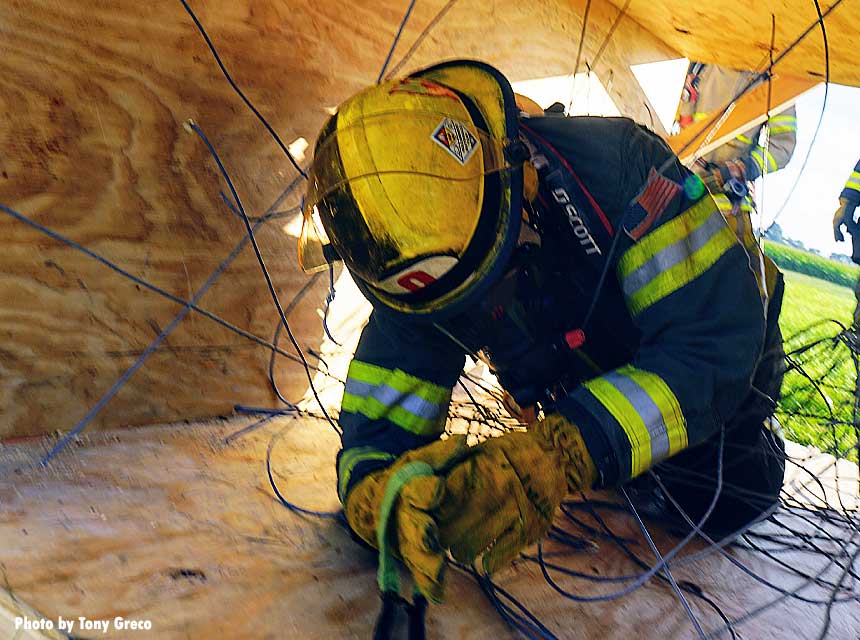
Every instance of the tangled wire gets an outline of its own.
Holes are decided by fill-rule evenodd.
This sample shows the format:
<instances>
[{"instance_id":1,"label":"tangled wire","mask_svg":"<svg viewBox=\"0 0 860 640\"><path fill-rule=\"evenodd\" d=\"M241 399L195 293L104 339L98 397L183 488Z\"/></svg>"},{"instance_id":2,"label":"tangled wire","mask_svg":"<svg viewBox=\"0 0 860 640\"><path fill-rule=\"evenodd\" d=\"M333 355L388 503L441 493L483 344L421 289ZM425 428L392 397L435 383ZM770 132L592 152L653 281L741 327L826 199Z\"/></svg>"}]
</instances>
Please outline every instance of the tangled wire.
<instances>
[{"instance_id":1,"label":"tangled wire","mask_svg":"<svg viewBox=\"0 0 860 640\"><path fill-rule=\"evenodd\" d=\"M779 509L760 522L715 541L701 530L703 517L698 524L686 515L668 491L658 473L650 472L654 482L682 516L686 527L670 522L661 523L680 539L661 556L654 545L641 510L622 487L619 500L600 500L584 495L563 504L553 528L535 553L522 555L522 562L536 563L549 586L562 597L578 602L600 602L624 596L655 578L674 588L700 637L737 636L738 627L780 604L801 602L819 607L823 611L819 639L829 635L833 607L860 601L855 581L860 570L860 504L856 468L860 443L858 364L860 360L860 342L856 330L831 321L811 327L787 339L787 370L776 414L790 440L827 443L823 456L813 449L790 445L787 455L787 481L782 491ZM730 618L722 609L728 604L707 593L707 586L671 578L672 570L693 569L711 556L723 556L722 566L738 574L721 578L760 587L772 594L769 599L753 603L747 611ZM512 595L473 569L462 568L472 574L506 621L526 638L558 637ZM575 555L593 554L597 545L612 544L630 561L631 571L624 575L598 575L584 572ZM455 406L452 414L468 421L473 432L484 434L490 429L504 429L500 397L490 394L496 401L495 409ZM721 621L707 632L688 606L686 595L712 608ZM780 569L783 577L778 584L763 575L762 564ZM626 520L637 523L640 535L633 537L618 533ZM636 549L645 547L654 553L657 563L645 561ZM798 569L798 558L814 569ZM659 524L659 514L651 514Z\"/></svg>"},{"instance_id":2,"label":"tangled wire","mask_svg":"<svg viewBox=\"0 0 860 640\"><path fill-rule=\"evenodd\" d=\"M846 460L858 464L860 340L855 330L836 323L813 327L787 340L788 367L777 417L791 439L801 443L824 442L833 482L821 480L823 469L811 466L821 457L804 450L789 450L787 460L792 480L783 488L780 508L754 527L715 540L702 530L710 508L697 521L683 512L657 472L650 473L651 486L680 513L682 519L667 526L676 540L667 551L661 552L651 533L660 515L650 511L633 488L624 486L616 495L598 498L582 495L564 503L546 539L518 561L538 567L549 588L562 597L580 604L616 600L655 580L671 588L700 638L738 637L738 627L782 603L807 603L823 610L820 639L829 635L833 607L860 602L857 586L860 539L856 486L848 492L839 480ZM230 188L230 197L222 196L232 212L241 218L248 234L196 295L187 301L159 289L91 251L0 204L1 211L86 254L150 290L184 305L177 317L141 357L44 460L47 464L91 419L159 345L164 338L191 310L202 314L234 332L273 351L269 369L272 389L285 406L272 409L237 406L238 411L261 416L255 423L227 438L228 443L278 416L303 411L284 397L274 380L276 354L302 365L323 415L337 432L338 428L317 394L311 370L335 384L342 384L319 354L312 354L319 363L311 366L289 329L288 316L308 289L303 289L289 305L282 308L254 238L256 229L274 217L274 212L250 220L215 149L196 124L190 126L208 148ZM255 252L278 313L277 329L272 342L255 336L197 307L197 300L249 240ZM460 383L462 393L451 403L449 427L483 440L518 427L504 411L499 388L486 378L464 373ZM769 600L748 603L747 610L730 616L724 609L729 603L721 602L703 585L688 579L676 579L675 573L688 575L711 557L719 557L738 574L731 578L768 591ZM551 629L513 593L473 567L455 565L461 571L472 576L505 621L525 638L557 638L559 631ZM603 545L613 545L629 561L629 569L618 575L584 572L578 559ZM228 81L267 128L299 172L305 175L274 131L231 79L208 36L185 0L180 0L206 41ZM277 487L271 467L272 439L265 463L273 491L286 507L306 515L341 519L340 514L312 511L289 502ZM761 571L752 569L753 559L758 567L763 562L795 579L791 585L776 584ZM721 441L712 509L722 487L722 459L727 449ZM690 605L696 599L714 612L718 619L709 622ZM379 77L383 77L397 41L415 3L409 6ZM285 330L297 355L279 348L278 339ZM419 37L418 43L454 3L449 2ZM801 569L791 560L801 555L806 561ZM394 68L400 68L414 48Z\"/></svg>"},{"instance_id":3,"label":"tangled wire","mask_svg":"<svg viewBox=\"0 0 860 640\"><path fill-rule=\"evenodd\" d=\"M538 547L521 555L518 564L536 566L553 594L580 604L605 602L624 597L655 580L673 590L700 638L738 637L742 626L778 606L811 605L822 613L819 639L829 636L833 607L858 604L860 595L855 583L860 571L860 515L855 474L843 479L846 464L856 465L858 448L857 409L857 367L860 344L852 330L830 322L836 331L821 333L828 323L821 323L788 338L787 371L776 415L790 439L829 443L823 456L811 448L790 445L786 458L788 468L779 508L754 525L715 539L702 530L710 509L696 522L678 505L658 472L651 471L649 479L683 519L668 520L642 499L650 494L628 485L614 494L578 496L563 503L551 530ZM501 390L489 374L476 367L462 375L449 410L448 433L465 433L475 442L521 428L504 407ZM455 569L471 577L505 621L524 638L563 638L564 629L553 629L522 602L522 597L473 566L452 563ZM737 607L738 601L722 601L718 586L709 587L707 580L713 561L719 561L720 581L739 585L749 596L744 611L731 615L724 609ZM267 461L272 489L286 507L301 513L343 520L341 514L312 512L288 501L276 487ZM698 601L714 613L710 629L702 612L696 613L690 601ZM629 568L618 574L618 566L599 562L601 557L625 559ZM234 435L241 435L274 417L270 414ZM722 490L721 463L711 507ZM328 380L337 385L344 383L321 366ZM660 552L653 538L659 535L667 551ZM617 553L597 554L609 546ZM348 350L328 355L349 356ZM286 412L302 411L293 405ZM759 494L747 491L749 500ZM692 477L687 482L706 481Z\"/></svg>"}]
</instances>

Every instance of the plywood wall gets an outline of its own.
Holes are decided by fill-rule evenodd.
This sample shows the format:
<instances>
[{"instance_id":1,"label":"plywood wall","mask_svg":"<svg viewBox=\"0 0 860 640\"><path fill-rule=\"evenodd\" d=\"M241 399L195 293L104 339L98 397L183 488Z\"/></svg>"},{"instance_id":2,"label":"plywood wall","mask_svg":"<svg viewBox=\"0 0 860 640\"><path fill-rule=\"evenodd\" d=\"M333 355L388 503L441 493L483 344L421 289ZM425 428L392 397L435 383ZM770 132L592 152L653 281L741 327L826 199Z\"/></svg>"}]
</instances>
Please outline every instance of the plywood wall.
<instances>
[{"instance_id":1,"label":"plywood wall","mask_svg":"<svg viewBox=\"0 0 860 640\"><path fill-rule=\"evenodd\" d=\"M810 0L652 0L610 0L619 7L627 6L627 13L640 24L649 29L690 59L741 69L762 69L767 65L774 19L774 57L779 58L811 25L815 28L775 67L778 73L823 81L825 77L825 51L815 3ZM860 4L851 0L822 0L818 3L825 18L825 24L829 47L831 82L860 87L860 68L857 64L857 52L859 46Z\"/></svg>"},{"instance_id":2,"label":"plywood wall","mask_svg":"<svg viewBox=\"0 0 860 640\"><path fill-rule=\"evenodd\" d=\"M244 235L242 223L221 201L222 180L200 141L181 126L192 117L210 137L231 173L250 215L296 206L301 188L284 195L296 174L264 130L226 83L179 0L8 0L0 4L0 203L14 208L181 298L190 297ZM0 215L0 438L70 429L182 308L131 283L97 263L5 215ZM239 83L289 145L301 136L312 142L329 109L375 78L407 5L406 1L190 0ZM266 378L267 351L191 313L96 419L95 428L228 414L235 403L275 405ZM494 63L516 81L572 72L585 1L547 0L519 3L459 0L420 46L406 69L453 57L479 57ZM249 331L270 337L278 320L253 255L247 247L201 300L199 305ZM640 114L643 99L627 65L676 57L674 50L626 18L607 46L600 65L617 70L610 92L624 113ZM308 281L295 265L294 240L283 228L288 218L266 225L257 236L284 304ZM322 336L319 313L326 292L323 278L290 316L301 345L315 347ZM593 56L619 11L606 1L593 2L582 60ZM445 3L441 0L419 0L393 60L397 61ZM296 398L305 391L306 377L299 366L283 360L277 372L285 394Z\"/></svg>"}]
</instances>

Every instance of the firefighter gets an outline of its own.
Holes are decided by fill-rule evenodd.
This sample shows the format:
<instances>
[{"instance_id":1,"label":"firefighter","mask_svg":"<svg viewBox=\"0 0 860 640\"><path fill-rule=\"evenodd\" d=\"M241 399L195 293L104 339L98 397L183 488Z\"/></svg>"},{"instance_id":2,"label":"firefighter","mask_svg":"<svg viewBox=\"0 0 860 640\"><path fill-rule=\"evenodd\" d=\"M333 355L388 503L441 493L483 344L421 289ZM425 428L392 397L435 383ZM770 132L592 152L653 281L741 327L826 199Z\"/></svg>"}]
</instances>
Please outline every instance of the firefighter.
<instances>
[{"instance_id":1,"label":"firefighter","mask_svg":"<svg viewBox=\"0 0 860 640\"><path fill-rule=\"evenodd\" d=\"M844 241L844 237L841 227L845 226L852 238L852 261L856 264L860 264L860 226L855 219L855 211L860 203L860 160L858 160L839 197L839 206L834 215L833 220L834 239L838 242ZM855 308L853 324L855 328L860 328L860 279L855 284L854 290L857 301Z\"/></svg>"},{"instance_id":2,"label":"firefighter","mask_svg":"<svg viewBox=\"0 0 860 640\"><path fill-rule=\"evenodd\" d=\"M697 522L712 507L703 528L720 534L738 529L773 509L783 480L784 450L780 438L762 425L774 409L782 375L782 347L777 323L783 283L774 268L763 282L699 178L683 167L660 138L626 118L531 116L518 112L509 82L496 69L477 61L451 61L366 89L344 102L325 124L316 142L299 244L300 262L308 272L341 259L374 307L349 368L341 408L342 448L337 457L338 492L352 531L374 547L388 534L423 595L439 602L448 553L467 564L481 556L485 571L498 571L546 532L561 501L572 491L621 485L653 469L688 516ZM536 407L538 418L526 428L468 447L463 436L444 437L449 400L468 353L485 360L519 407Z\"/></svg>"},{"instance_id":3,"label":"firefighter","mask_svg":"<svg viewBox=\"0 0 860 640\"><path fill-rule=\"evenodd\" d=\"M751 127L716 149L697 159L694 169L702 178L723 213L737 218L732 224L742 237L749 225L749 218L753 210L752 183L760 176L773 173L785 167L791 159L796 146L797 120L795 108L791 106L779 113L771 116L767 122L767 143L764 142L765 123ZM689 67L679 107L679 124L681 129L712 116L725 106L754 76L751 72L734 70L713 65L694 62Z\"/></svg>"}]
</instances>

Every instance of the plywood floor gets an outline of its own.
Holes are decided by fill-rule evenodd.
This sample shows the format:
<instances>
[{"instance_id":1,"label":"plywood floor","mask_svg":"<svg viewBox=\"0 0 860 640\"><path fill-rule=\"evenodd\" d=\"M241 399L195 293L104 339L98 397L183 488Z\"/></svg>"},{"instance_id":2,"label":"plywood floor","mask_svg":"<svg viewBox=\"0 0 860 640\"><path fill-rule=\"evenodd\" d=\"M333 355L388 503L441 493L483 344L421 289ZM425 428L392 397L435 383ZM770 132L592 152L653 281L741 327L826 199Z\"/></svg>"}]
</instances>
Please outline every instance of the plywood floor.
<instances>
[{"instance_id":1,"label":"plywood floor","mask_svg":"<svg viewBox=\"0 0 860 640\"><path fill-rule=\"evenodd\" d=\"M88 638L369 638L378 609L374 555L358 547L335 521L299 516L283 508L274 497L265 474L265 453L274 436L273 466L280 489L289 498L310 509L336 510L333 462L339 440L322 420L280 418L226 446L225 437L252 422L246 418L203 424L165 426L96 434L71 447L47 469L31 466L47 445L39 439L0 446L0 578L8 608L22 602L48 618L69 617L149 619L152 631L79 634ZM693 628L671 590L654 582L617 602L578 605L551 592L535 564L522 563L498 576L498 582L525 603L557 635L564 638L694 638ZM452 574L447 602L428 611L428 635L432 638L514 638L475 584L465 576ZM724 558L712 556L675 570L675 577L695 583L731 617L738 617L778 597L776 593L745 577ZM815 638L820 630L824 608L790 599L741 624L736 631L743 638ZM565 564L599 576L637 572L613 545L597 539L595 549L565 559ZM860 638L860 606L855 602L834 606L829 638ZM803 581L741 548L730 553L789 591ZM718 635L721 625L716 613L693 600L692 605L704 628ZM816 573L822 561L806 554L787 554L783 560ZM638 538L633 521L621 514L612 520L618 532ZM582 594L598 594L603 587L560 580L563 585ZM676 541L655 527L655 540L665 552ZM14 632L0 615L0 638L14 637ZM644 543L633 545L641 557L651 557ZM812 597L823 592L809 587L800 593ZM823 457L811 465L835 468ZM797 489L805 480L794 478Z\"/></svg>"}]
</instances>

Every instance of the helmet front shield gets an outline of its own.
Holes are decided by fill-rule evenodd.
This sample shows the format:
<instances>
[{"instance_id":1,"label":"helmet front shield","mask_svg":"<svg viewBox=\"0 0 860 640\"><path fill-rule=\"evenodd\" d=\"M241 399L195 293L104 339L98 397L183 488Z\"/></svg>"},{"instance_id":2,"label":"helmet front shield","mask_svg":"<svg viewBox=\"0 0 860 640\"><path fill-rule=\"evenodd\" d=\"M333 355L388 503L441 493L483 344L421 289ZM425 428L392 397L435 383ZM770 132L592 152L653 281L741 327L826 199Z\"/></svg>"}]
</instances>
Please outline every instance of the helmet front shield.
<instances>
[{"instance_id":1,"label":"helmet front shield","mask_svg":"<svg viewBox=\"0 0 860 640\"><path fill-rule=\"evenodd\" d=\"M299 244L300 265L308 272L324 268L333 251L324 247L329 241L325 228L332 230L333 250L348 261L353 269L370 282L379 282L385 279L389 265L431 254L456 255L463 251L462 239L471 237L477 223L485 176L511 167L505 152L508 141L493 137L470 122L437 112L394 111L373 115L334 130L315 151L303 213L304 219ZM436 246L426 246L428 237L436 238Z\"/></svg>"}]
</instances>

